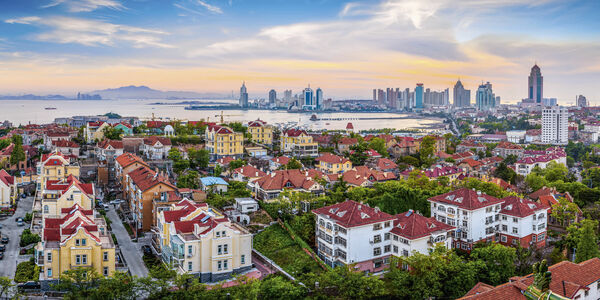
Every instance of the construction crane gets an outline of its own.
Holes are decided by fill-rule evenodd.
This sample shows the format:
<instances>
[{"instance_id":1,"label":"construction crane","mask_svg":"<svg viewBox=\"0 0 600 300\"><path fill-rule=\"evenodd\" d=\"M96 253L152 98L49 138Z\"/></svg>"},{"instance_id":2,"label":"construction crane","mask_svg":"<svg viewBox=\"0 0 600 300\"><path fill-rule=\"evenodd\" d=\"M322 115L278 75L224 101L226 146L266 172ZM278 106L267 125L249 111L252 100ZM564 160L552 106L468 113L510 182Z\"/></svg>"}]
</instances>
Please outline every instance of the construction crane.
<instances>
[{"instance_id":1,"label":"construction crane","mask_svg":"<svg viewBox=\"0 0 600 300\"><path fill-rule=\"evenodd\" d=\"M220 120L221 124L224 124L224 119L225 115L227 117L239 116L243 116L239 114L230 114L224 115L223 111L222 110L220 115L215 115L215 117L220 117Z\"/></svg>"}]
</instances>

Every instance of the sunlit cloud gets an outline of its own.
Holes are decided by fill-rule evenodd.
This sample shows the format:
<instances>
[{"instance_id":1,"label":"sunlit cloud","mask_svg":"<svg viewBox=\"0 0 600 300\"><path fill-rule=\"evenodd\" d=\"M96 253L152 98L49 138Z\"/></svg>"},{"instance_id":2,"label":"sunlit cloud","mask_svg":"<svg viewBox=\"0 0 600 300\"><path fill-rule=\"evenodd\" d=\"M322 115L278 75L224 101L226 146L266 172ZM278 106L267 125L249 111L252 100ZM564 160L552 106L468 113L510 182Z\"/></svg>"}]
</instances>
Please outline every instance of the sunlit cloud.
<instances>
[{"instance_id":1,"label":"sunlit cloud","mask_svg":"<svg viewBox=\"0 0 600 300\"><path fill-rule=\"evenodd\" d=\"M43 8L47 8L62 5L67 7L68 11L73 12L88 12L96 10L102 8L107 8L111 9L120 10L125 8L120 1L113 0L53 0L53 1L41 7Z\"/></svg>"}]
</instances>

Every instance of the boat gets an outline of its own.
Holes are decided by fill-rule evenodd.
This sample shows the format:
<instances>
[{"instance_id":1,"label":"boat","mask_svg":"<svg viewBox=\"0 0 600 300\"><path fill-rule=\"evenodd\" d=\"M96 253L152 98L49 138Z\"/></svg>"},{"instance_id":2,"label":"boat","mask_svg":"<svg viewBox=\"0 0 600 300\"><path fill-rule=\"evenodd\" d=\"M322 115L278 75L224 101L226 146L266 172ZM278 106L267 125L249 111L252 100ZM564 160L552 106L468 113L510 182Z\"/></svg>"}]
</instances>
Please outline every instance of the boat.
<instances>
[{"instance_id":1,"label":"boat","mask_svg":"<svg viewBox=\"0 0 600 300\"><path fill-rule=\"evenodd\" d=\"M57 110L57 108L55 107L46 107L45 110Z\"/></svg>"}]
</instances>

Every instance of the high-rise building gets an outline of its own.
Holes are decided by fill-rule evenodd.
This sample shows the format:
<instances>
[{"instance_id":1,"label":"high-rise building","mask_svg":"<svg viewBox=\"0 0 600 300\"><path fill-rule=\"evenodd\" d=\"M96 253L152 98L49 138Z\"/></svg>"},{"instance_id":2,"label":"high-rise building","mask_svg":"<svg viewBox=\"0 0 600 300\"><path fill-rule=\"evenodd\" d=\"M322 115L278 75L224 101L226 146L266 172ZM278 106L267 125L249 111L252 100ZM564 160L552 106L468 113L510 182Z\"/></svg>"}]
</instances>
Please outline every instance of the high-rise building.
<instances>
[{"instance_id":1,"label":"high-rise building","mask_svg":"<svg viewBox=\"0 0 600 300\"><path fill-rule=\"evenodd\" d=\"M269 104L272 106L274 106L276 102L277 97L276 92L274 89L271 89L269 92Z\"/></svg>"},{"instance_id":2,"label":"high-rise building","mask_svg":"<svg viewBox=\"0 0 600 300\"><path fill-rule=\"evenodd\" d=\"M317 88L316 93L316 99L315 97L316 102L315 105L316 109L321 109L323 105L323 92L321 88Z\"/></svg>"},{"instance_id":3,"label":"high-rise building","mask_svg":"<svg viewBox=\"0 0 600 300\"><path fill-rule=\"evenodd\" d=\"M528 80L528 93L529 99L533 99L537 103L541 104L543 97L543 76L541 75L541 71L539 67L535 64L532 68Z\"/></svg>"},{"instance_id":4,"label":"high-rise building","mask_svg":"<svg viewBox=\"0 0 600 300\"><path fill-rule=\"evenodd\" d=\"M448 104L449 93L449 89L444 89L446 90L440 92L438 91L432 91L428 88L427 88L423 96L423 102L424 107L440 106L444 106Z\"/></svg>"},{"instance_id":5,"label":"high-rise building","mask_svg":"<svg viewBox=\"0 0 600 300\"><path fill-rule=\"evenodd\" d=\"M292 90L285 90L284 93L284 99L286 102L290 102L292 99Z\"/></svg>"},{"instance_id":6,"label":"high-rise building","mask_svg":"<svg viewBox=\"0 0 600 300\"><path fill-rule=\"evenodd\" d=\"M492 85L489 81L485 84L481 84L478 89L476 93L476 105L477 109L482 110L490 110L496 106L495 102L496 98L492 90Z\"/></svg>"},{"instance_id":7,"label":"high-rise building","mask_svg":"<svg viewBox=\"0 0 600 300\"><path fill-rule=\"evenodd\" d=\"M555 98L543 98L542 100L542 104L545 106L553 106L557 105L557 99Z\"/></svg>"},{"instance_id":8,"label":"high-rise building","mask_svg":"<svg viewBox=\"0 0 600 300\"><path fill-rule=\"evenodd\" d=\"M382 105L386 102L385 101L386 96L384 91L380 89L378 89L378 95L377 93L378 100L378 104Z\"/></svg>"},{"instance_id":9,"label":"high-rise building","mask_svg":"<svg viewBox=\"0 0 600 300\"><path fill-rule=\"evenodd\" d=\"M373 100L374 102L377 101L377 89L373 89Z\"/></svg>"},{"instance_id":10,"label":"high-rise building","mask_svg":"<svg viewBox=\"0 0 600 300\"><path fill-rule=\"evenodd\" d=\"M542 143L549 144L560 145L564 145L568 143L568 110L566 107L556 106L552 106L550 107L545 107L542 112L542 135L541 139Z\"/></svg>"},{"instance_id":11,"label":"high-rise building","mask_svg":"<svg viewBox=\"0 0 600 300\"><path fill-rule=\"evenodd\" d=\"M471 105L470 100L470 90L465 89L461 81L459 80L458 80L455 85L453 91L453 101L455 107L468 107Z\"/></svg>"},{"instance_id":12,"label":"high-rise building","mask_svg":"<svg viewBox=\"0 0 600 300\"><path fill-rule=\"evenodd\" d=\"M423 107L423 94L424 92L422 83L417 83L417 85L415 88L415 108L418 109L422 109Z\"/></svg>"},{"instance_id":13,"label":"high-rise building","mask_svg":"<svg viewBox=\"0 0 600 300\"><path fill-rule=\"evenodd\" d=\"M589 105L587 100L585 96L581 95L578 95L576 98L576 105L579 107L587 107Z\"/></svg>"},{"instance_id":14,"label":"high-rise building","mask_svg":"<svg viewBox=\"0 0 600 300\"><path fill-rule=\"evenodd\" d=\"M240 94L239 103L240 107L244 108L248 107L248 96L247 89L245 85L245 81L244 80L243 84L240 89Z\"/></svg>"},{"instance_id":15,"label":"high-rise building","mask_svg":"<svg viewBox=\"0 0 600 300\"><path fill-rule=\"evenodd\" d=\"M310 84L303 92L304 98L304 102L303 107L307 109L314 109L314 102L313 95L314 95L313 91L310 87Z\"/></svg>"}]
</instances>

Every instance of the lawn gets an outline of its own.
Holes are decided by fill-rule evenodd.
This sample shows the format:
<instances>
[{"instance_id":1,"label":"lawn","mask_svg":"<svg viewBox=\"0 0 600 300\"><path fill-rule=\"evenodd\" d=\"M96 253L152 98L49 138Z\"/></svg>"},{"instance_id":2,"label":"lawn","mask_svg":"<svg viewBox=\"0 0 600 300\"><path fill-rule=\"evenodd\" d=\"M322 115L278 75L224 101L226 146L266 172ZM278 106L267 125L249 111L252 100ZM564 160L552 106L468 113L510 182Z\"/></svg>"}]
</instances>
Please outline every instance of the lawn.
<instances>
[{"instance_id":1,"label":"lawn","mask_svg":"<svg viewBox=\"0 0 600 300\"><path fill-rule=\"evenodd\" d=\"M319 273L324 270L305 252L297 244L280 225L275 224L254 236L254 248L272 260L293 276L297 276L309 273Z\"/></svg>"},{"instance_id":2,"label":"lawn","mask_svg":"<svg viewBox=\"0 0 600 300\"><path fill-rule=\"evenodd\" d=\"M39 276L40 268L36 265L34 259L31 257L30 261L22 262L18 264L16 270L14 280L15 282L20 283L30 281L39 281Z\"/></svg>"}]
</instances>

